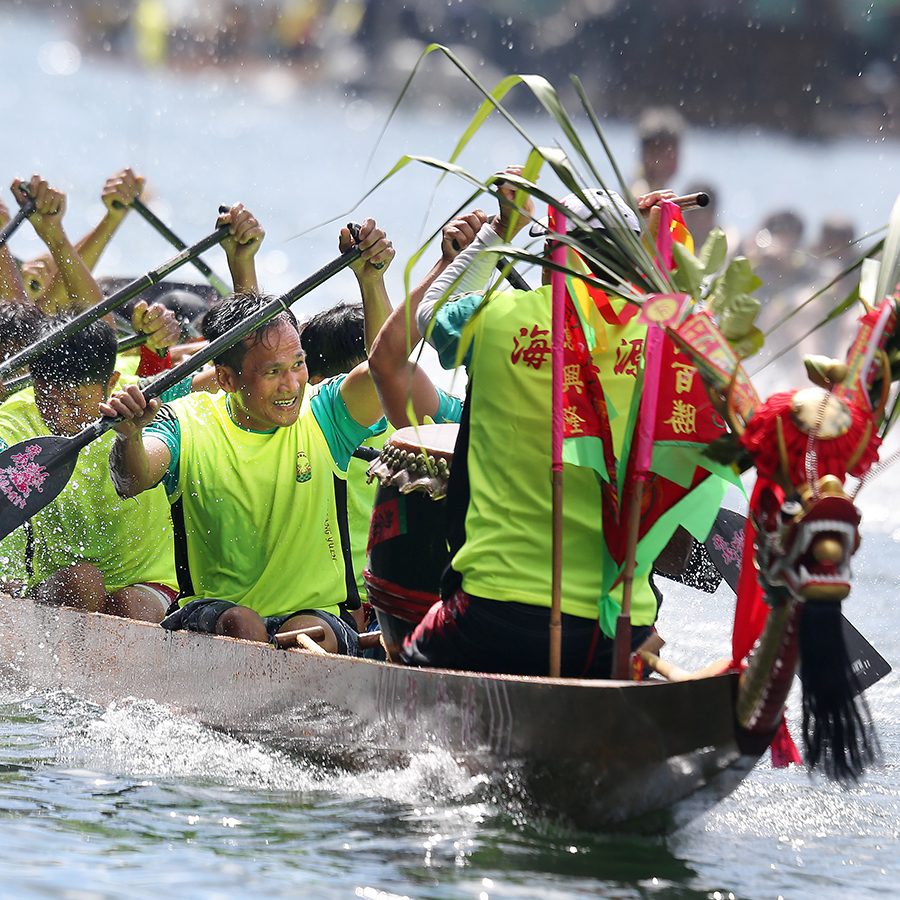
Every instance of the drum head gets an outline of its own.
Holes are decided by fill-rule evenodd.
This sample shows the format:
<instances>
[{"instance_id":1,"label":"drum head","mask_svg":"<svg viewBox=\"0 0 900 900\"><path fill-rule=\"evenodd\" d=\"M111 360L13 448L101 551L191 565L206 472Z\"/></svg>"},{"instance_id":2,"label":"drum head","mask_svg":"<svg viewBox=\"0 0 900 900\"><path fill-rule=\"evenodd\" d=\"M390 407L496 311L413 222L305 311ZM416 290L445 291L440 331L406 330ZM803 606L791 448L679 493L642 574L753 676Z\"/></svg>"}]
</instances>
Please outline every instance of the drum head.
<instances>
[{"instance_id":1,"label":"drum head","mask_svg":"<svg viewBox=\"0 0 900 900\"><path fill-rule=\"evenodd\" d=\"M423 448L430 455L452 460L453 453L459 430L459 425L454 423L448 424L428 424L415 427L405 427L397 430L388 440L385 445L397 446L406 451L421 452Z\"/></svg>"}]
</instances>

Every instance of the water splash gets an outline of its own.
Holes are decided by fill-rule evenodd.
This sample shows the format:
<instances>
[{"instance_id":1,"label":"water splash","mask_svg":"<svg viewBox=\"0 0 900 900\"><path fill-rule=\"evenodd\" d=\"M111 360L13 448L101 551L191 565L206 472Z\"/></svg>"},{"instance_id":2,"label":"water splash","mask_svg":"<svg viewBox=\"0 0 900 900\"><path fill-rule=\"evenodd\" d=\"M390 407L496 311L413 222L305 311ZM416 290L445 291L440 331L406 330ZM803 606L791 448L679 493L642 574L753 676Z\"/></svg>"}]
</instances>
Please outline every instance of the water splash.
<instances>
[{"instance_id":1,"label":"water splash","mask_svg":"<svg viewBox=\"0 0 900 900\"><path fill-rule=\"evenodd\" d=\"M99 714L85 719L83 711L58 739L58 759L63 764L115 774L146 778L213 781L234 787L289 792L326 792L353 798L380 798L403 804L476 801L486 779L468 774L446 751L428 747L410 756L407 763L360 775L354 772L335 770L255 740L248 740L208 728L150 701L129 699L109 706Z\"/></svg>"}]
</instances>

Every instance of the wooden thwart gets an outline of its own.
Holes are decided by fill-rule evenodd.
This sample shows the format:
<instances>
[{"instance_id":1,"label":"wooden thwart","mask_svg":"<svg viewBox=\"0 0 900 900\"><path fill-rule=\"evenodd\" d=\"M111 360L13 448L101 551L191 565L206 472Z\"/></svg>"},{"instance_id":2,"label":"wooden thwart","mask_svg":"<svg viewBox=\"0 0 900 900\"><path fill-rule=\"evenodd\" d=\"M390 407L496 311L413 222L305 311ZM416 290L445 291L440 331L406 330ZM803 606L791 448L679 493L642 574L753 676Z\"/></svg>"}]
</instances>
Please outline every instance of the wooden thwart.
<instances>
[{"instance_id":1,"label":"wooden thwart","mask_svg":"<svg viewBox=\"0 0 900 900\"><path fill-rule=\"evenodd\" d=\"M277 647L284 648L295 646L301 643L300 638L305 636L314 642L324 640L325 636L325 631L323 626L313 626L287 632L283 632L276 634L273 640Z\"/></svg>"},{"instance_id":2,"label":"wooden thwart","mask_svg":"<svg viewBox=\"0 0 900 900\"><path fill-rule=\"evenodd\" d=\"M670 682L676 682L696 680L721 674L727 670L730 661L726 659L720 659L694 672L689 672L668 661L662 659L654 653L647 650L639 650L637 654L649 668Z\"/></svg>"},{"instance_id":3,"label":"wooden thwart","mask_svg":"<svg viewBox=\"0 0 900 900\"><path fill-rule=\"evenodd\" d=\"M304 628L276 634L273 640L276 646L282 649L297 646L320 653L327 653L318 644L325 639L325 631L323 626L312 626ZM361 633L358 637L359 649L364 650L377 646L381 640L381 631Z\"/></svg>"}]
</instances>

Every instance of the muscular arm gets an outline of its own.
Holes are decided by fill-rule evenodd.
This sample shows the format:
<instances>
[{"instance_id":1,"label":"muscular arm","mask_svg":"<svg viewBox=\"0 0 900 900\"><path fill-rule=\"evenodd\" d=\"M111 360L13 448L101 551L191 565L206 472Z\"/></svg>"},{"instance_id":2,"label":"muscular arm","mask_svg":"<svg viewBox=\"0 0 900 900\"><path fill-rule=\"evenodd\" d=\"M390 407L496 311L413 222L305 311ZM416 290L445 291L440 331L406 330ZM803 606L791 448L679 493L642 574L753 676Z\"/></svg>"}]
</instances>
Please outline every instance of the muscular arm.
<instances>
[{"instance_id":1,"label":"muscular arm","mask_svg":"<svg viewBox=\"0 0 900 900\"><path fill-rule=\"evenodd\" d=\"M62 220L65 209L65 196L52 188L38 176L33 176L27 187L17 180L13 182L12 189L20 205L25 203L30 195L34 200L37 208L28 218L36 232L48 248L56 264L65 287L64 300L59 306L45 294L37 298L35 302L43 311L52 314L71 307L77 313L102 301L102 293L77 251L72 245L62 225Z\"/></svg>"},{"instance_id":2,"label":"muscular arm","mask_svg":"<svg viewBox=\"0 0 900 900\"><path fill-rule=\"evenodd\" d=\"M230 232L221 245L225 252L232 279L233 288L236 293L259 290L255 264L255 256L265 235L264 231L253 215L242 204L237 203L219 217L218 224L229 224Z\"/></svg>"},{"instance_id":3,"label":"muscular arm","mask_svg":"<svg viewBox=\"0 0 900 900\"><path fill-rule=\"evenodd\" d=\"M155 399L147 402L138 386L132 385L113 394L108 401L101 403L99 408L102 415L112 417L121 417L122 421L115 426L116 438L110 454L110 474L117 491L121 497L133 497L156 486L166 474L172 461L171 451L163 440L143 433L143 428L155 418L161 407L160 401Z\"/></svg>"},{"instance_id":4,"label":"muscular arm","mask_svg":"<svg viewBox=\"0 0 900 900\"><path fill-rule=\"evenodd\" d=\"M417 421L436 416L440 403L438 394L428 375L408 359L412 349L421 339L417 318L420 305L427 291L452 263L455 257L473 242L486 217L480 209L452 220L443 230L441 247L442 255L423 280L410 294L408 300L393 311L378 335L369 356L370 373L375 384L385 413L392 425L398 428L410 425L408 402L412 398L413 411Z\"/></svg>"},{"instance_id":5,"label":"muscular arm","mask_svg":"<svg viewBox=\"0 0 900 900\"><path fill-rule=\"evenodd\" d=\"M351 266L358 281L363 305L366 349L369 350L376 336L391 312L391 307L384 281L384 271L395 255L394 249L382 230L377 228L373 220L367 219L360 228L359 245L362 254L359 260ZM369 372L368 363L362 363L354 368L341 383L341 394L348 411L355 421L364 426L372 425L382 417L383 413L378 395ZM352 244L349 230L345 228L340 232L339 247L343 252Z\"/></svg>"},{"instance_id":6,"label":"muscular arm","mask_svg":"<svg viewBox=\"0 0 900 900\"><path fill-rule=\"evenodd\" d=\"M92 272L104 250L118 229L129 211L132 201L141 195L145 180L130 169L124 169L107 179L101 193L101 199L106 208L106 212L98 224L75 244L75 250L88 271ZM67 286L55 263L48 258L45 261L51 280L43 295L44 302L56 308L64 308L67 304Z\"/></svg>"},{"instance_id":7,"label":"muscular arm","mask_svg":"<svg viewBox=\"0 0 900 900\"><path fill-rule=\"evenodd\" d=\"M29 302L27 296L18 267L6 244L0 247L0 301L5 300L21 303ZM10 222L10 214L5 204L0 200L0 229Z\"/></svg>"},{"instance_id":8,"label":"muscular arm","mask_svg":"<svg viewBox=\"0 0 900 900\"><path fill-rule=\"evenodd\" d=\"M111 478L118 494L124 498L133 497L158 485L166 473L171 462L171 454L164 442L152 436L143 436L143 432L139 430L127 438L118 434L109 457Z\"/></svg>"},{"instance_id":9,"label":"muscular arm","mask_svg":"<svg viewBox=\"0 0 900 900\"><path fill-rule=\"evenodd\" d=\"M73 247L87 271L92 272L103 251L122 222L121 216L114 216L108 211L104 218ZM44 263L51 279L48 287L39 300L45 308L64 309L69 303L71 290L56 262L52 255L44 258Z\"/></svg>"},{"instance_id":10,"label":"muscular arm","mask_svg":"<svg viewBox=\"0 0 900 900\"><path fill-rule=\"evenodd\" d=\"M103 298L102 292L76 248L72 245L63 231L58 238L47 244L57 268L58 274L50 288L38 301L39 307L45 312L54 313L70 309L76 312L80 312L101 302Z\"/></svg>"}]
</instances>

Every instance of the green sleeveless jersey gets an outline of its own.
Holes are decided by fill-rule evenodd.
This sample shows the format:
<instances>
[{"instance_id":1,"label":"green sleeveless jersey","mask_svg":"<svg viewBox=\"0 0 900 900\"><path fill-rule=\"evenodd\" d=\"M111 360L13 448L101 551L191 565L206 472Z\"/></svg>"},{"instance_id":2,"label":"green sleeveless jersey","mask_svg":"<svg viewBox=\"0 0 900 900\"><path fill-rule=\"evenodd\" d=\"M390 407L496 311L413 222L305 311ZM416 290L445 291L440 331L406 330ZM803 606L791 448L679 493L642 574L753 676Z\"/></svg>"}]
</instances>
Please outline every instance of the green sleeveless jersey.
<instances>
[{"instance_id":1,"label":"green sleeveless jersey","mask_svg":"<svg viewBox=\"0 0 900 900\"><path fill-rule=\"evenodd\" d=\"M228 394L195 393L169 404L180 434L178 449L169 473L177 472L175 484L170 485L170 502L180 503L191 589L181 600L182 605L199 596L227 600L252 608L262 616L282 615L304 609L322 609L338 615L338 604L346 598L346 585L334 491L334 477L346 479L346 471L337 464L313 409L309 390L294 425L260 433L242 428L233 421L227 408ZM144 432L164 438L172 451L170 441L150 428Z\"/></svg>"},{"instance_id":2,"label":"green sleeveless jersey","mask_svg":"<svg viewBox=\"0 0 900 900\"><path fill-rule=\"evenodd\" d=\"M541 338L549 338L551 323L551 296L549 286L533 291L512 291L496 294L474 315L480 297L464 297L458 310L452 300L438 312L436 327L443 339L449 337L440 320L457 331L460 317L466 320L473 336L467 363L472 384L468 460L470 495L465 520L465 542L453 558L452 567L461 574L463 590L475 596L549 607L551 600L551 566L552 550L550 462L551 456L551 354L531 351ZM562 613L600 621L606 631L621 601L620 585L603 602L603 555L600 488L597 474L590 468L564 465ZM632 622L637 625L653 624L658 606L645 571L636 575L632 603ZM635 382L611 371L612 383L601 373L605 392L616 408L625 410ZM623 422L613 422L615 450L619 451Z\"/></svg>"},{"instance_id":3,"label":"green sleeveless jersey","mask_svg":"<svg viewBox=\"0 0 900 900\"><path fill-rule=\"evenodd\" d=\"M115 436L111 430L81 451L72 476L59 496L32 519L34 535L33 574L26 579L30 585L39 583L66 566L78 563L91 563L99 569L109 593L136 583L153 582L176 588L172 526L164 489L156 488L133 499L121 499L116 492L109 474L109 455ZM50 434L33 400L16 394L0 408L0 444L12 445L28 438ZM8 556L7 541L13 539L13 547L24 548L24 529L20 528L1 543L0 556ZM18 565L24 568L24 556L19 556Z\"/></svg>"}]
</instances>

